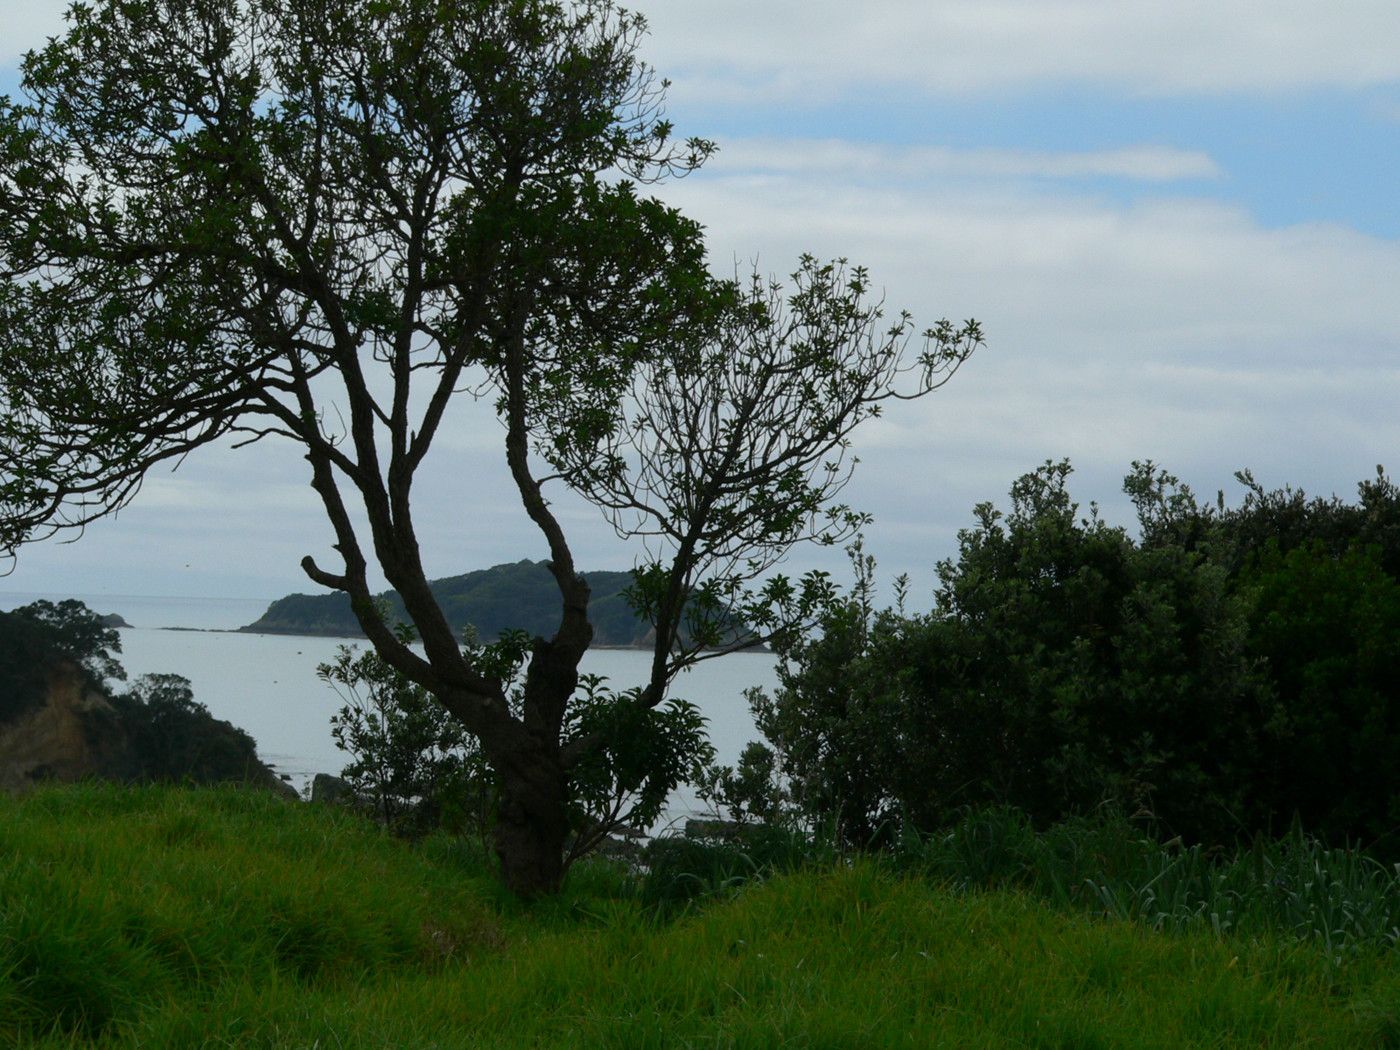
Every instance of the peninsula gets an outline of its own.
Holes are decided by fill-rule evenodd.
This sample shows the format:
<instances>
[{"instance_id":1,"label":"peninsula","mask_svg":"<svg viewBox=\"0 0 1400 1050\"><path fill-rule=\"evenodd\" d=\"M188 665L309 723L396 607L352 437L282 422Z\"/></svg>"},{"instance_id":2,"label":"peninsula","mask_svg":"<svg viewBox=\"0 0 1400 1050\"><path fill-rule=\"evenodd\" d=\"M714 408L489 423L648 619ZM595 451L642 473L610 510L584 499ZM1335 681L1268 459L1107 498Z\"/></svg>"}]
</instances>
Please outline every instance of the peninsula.
<instances>
[{"instance_id":1,"label":"peninsula","mask_svg":"<svg viewBox=\"0 0 1400 1050\"><path fill-rule=\"evenodd\" d=\"M429 586L451 624L460 631L470 624L482 641L493 641L510 628L548 637L557 628L559 615L558 591L545 563L524 560L431 581ZM259 619L238 630L253 633L330 636L356 638L364 635L343 592L315 595L293 594L274 601ZM599 571L584 573L593 591L589 612L595 631L594 646L637 648L650 646L651 625L634 613L622 593L632 582L631 572ZM375 596L389 606L390 618L408 619L399 595L393 590Z\"/></svg>"}]
</instances>

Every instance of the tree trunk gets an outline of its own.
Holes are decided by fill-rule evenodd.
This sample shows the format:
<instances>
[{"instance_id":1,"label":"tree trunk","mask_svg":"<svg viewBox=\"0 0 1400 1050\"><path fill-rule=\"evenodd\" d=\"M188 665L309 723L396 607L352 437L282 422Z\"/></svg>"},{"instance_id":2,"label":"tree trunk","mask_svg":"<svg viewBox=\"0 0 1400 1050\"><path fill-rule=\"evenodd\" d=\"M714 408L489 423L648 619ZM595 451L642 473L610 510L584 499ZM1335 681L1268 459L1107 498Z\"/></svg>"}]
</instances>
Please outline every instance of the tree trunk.
<instances>
[{"instance_id":1,"label":"tree trunk","mask_svg":"<svg viewBox=\"0 0 1400 1050\"><path fill-rule=\"evenodd\" d=\"M557 760L536 766L525 775L505 769L499 773L501 790L494 832L494 842L504 884L516 896L526 900L557 893L561 888L564 872L564 849L568 834L567 798L564 773Z\"/></svg>"}]
</instances>

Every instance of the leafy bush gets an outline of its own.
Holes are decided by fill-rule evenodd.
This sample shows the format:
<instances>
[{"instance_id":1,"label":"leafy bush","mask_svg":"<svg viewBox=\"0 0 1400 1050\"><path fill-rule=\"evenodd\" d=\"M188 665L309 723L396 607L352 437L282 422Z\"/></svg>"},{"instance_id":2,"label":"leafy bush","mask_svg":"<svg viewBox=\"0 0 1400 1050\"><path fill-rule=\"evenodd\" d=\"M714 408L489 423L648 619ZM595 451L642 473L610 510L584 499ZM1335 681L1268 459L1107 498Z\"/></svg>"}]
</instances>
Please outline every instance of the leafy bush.
<instances>
[{"instance_id":1,"label":"leafy bush","mask_svg":"<svg viewBox=\"0 0 1400 1050\"><path fill-rule=\"evenodd\" d=\"M332 719L332 738L352 758L341 773L389 827L417 835L442 825L455 829L470 827L485 838L493 825L498 793L495 775L480 743L430 696L375 654L341 647L335 662L320 667L320 676L338 690L346 703ZM676 699L645 710L636 703L636 693L615 693L601 676L581 675L575 700L568 708L565 742L595 735L604 741L570 772L572 839L569 860L586 855L620 828L646 829L657 820L671 791L681 782L696 779L713 755L704 733L705 721L694 704ZM514 705L522 702L519 688L531 642L522 631L507 631L495 642L483 646L469 628L464 641L485 673L501 680Z\"/></svg>"},{"instance_id":2,"label":"leafy bush","mask_svg":"<svg viewBox=\"0 0 1400 1050\"><path fill-rule=\"evenodd\" d=\"M755 712L794 804L809 821L832 824L847 844L886 842L903 824L927 832L951 824L964 806L1011 805L1040 826L1105 807L1154 822L1159 831L1197 842L1226 843L1253 832L1285 829L1295 819L1332 844L1360 840L1400 852L1393 838L1400 803L1400 585L1387 569L1400 533L1400 498L1384 474L1361 486L1361 506L1307 498L1291 489L1267 494L1243 473L1250 492L1239 508L1199 506L1187 487L1150 463L1136 464L1124 484L1138 511L1140 539L1079 509L1068 494L1069 463L1048 463L1013 484L1008 514L986 503L975 508L976 526L960 532L958 556L940 564L936 607L928 616L872 607L873 564L857 552L857 587L825 609L817 632L782 645L779 690L755 697Z\"/></svg>"},{"instance_id":3,"label":"leafy bush","mask_svg":"<svg viewBox=\"0 0 1400 1050\"><path fill-rule=\"evenodd\" d=\"M779 823L785 815L787 796L781 784L777 755L762 743L751 741L746 745L734 767L709 764L696 783L696 795L718 814L741 826L753 823L769 825Z\"/></svg>"},{"instance_id":4,"label":"leafy bush","mask_svg":"<svg viewBox=\"0 0 1400 1050\"><path fill-rule=\"evenodd\" d=\"M576 836L571 855L580 856L601 844L608 835L620 829L647 830L660 818L668 797L679 784L697 780L714 755L705 733L706 721L694 704L674 697L651 709L638 706L636 690L616 694L601 676L581 674L578 695L569 710L565 739L576 740L595 735L605 742L573 770L570 783L574 801L570 811Z\"/></svg>"},{"instance_id":5,"label":"leafy bush","mask_svg":"<svg viewBox=\"0 0 1400 1050\"><path fill-rule=\"evenodd\" d=\"M1251 617L1250 648L1269 668L1273 694L1263 729L1256 792L1271 801L1270 816L1286 824L1295 814L1304 827L1338 838L1359 840L1395 857L1400 851L1400 673L1400 584L1382 569L1380 548L1352 549L1337 557L1316 541L1283 554L1271 546L1243 577L1243 585L1254 589L1255 602Z\"/></svg>"},{"instance_id":6,"label":"leafy bush","mask_svg":"<svg viewBox=\"0 0 1400 1050\"><path fill-rule=\"evenodd\" d=\"M127 779L174 783L189 782L200 784L257 781L267 774L257 755L255 741L247 732L213 716L206 706L194 699L188 679L172 674L150 674L139 677L125 693L112 695L112 702L129 743L125 775Z\"/></svg>"},{"instance_id":7,"label":"leafy bush","mask_svg":"<svg viewBox=\"0 0 1400 1050\"><path fill-rule=\"evenodd\" d=\"M103 624L100 617L79 601L70 599L58 603L42 600L0 615L0 725L44 703L49 669L55 661L66 659L83 668L97 684L125 678L125 673L115 656L122 650L118 631Z\"/></svg>"},{"instance_id":8,"label":"leafy bush","mask_svg":"<svg viewBox=\"0 0 1400 1050\"><path fill-rule=\"evenodd\" d=\"M337 747L352 757L341 773L385 825L401 833L422 834L446 823L457 825L468 820L484 835L494 798L494 786L478 747L463 728L426 690L406 679L373 650L361 652L341 645L333 662L319 667L319 676L336 688L345 703L331 721L332 735Z\"/></svg>"}]
</instances>

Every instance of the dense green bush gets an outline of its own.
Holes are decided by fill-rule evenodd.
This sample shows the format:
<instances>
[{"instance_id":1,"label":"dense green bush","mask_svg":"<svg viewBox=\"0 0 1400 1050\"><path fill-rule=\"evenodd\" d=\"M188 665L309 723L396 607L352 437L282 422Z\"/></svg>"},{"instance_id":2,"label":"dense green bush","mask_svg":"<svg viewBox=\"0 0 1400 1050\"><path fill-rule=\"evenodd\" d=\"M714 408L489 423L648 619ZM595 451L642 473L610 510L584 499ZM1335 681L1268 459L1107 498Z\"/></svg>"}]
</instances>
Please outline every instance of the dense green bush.
<instances>
[{"instance_id":1,"label":"dense green bush","mask_svg":"<svg viewBox=\"0 0 1400 1050\"><path fill-rule=\"evenodd\" d=\"M118 631L103 624L100 617L79 601L70 599L57 603L41 600L7 613L0 612L0 725L43 703L49 669L56 660L69 660L81 667L98 685L125 678L125 673L115 656L122 651Z\"/></svg>"},{"instance_id":2,"label":"dense green bush","mask_svg":"<svg viewBox=\"0 0 1400 1050\"><path fill-rule=\"evenodd\" d=\"M1400 670L1400 584L1383 570L1379 547L1354 548L1336 557L1317 542L1283 553L1270 546L1242 577L1242 585L1254 591L1249 648L1268 666L1272 693L1266 721L1261 727L1261 761L1255 791L1271 801L1271 816L1285 822L1295 814L1304 826L1374 847L1387 855L1400 855Z\"/></svg>"},{"instance_id":3,"label":"dense green bush","mask_svg":"<svg viewBox=\"0 0 1400 1050\"><path fill-rule=\"evenodd\" d=\"M397 832L412 835L423 834L445 823L457 829L469 824L483 834L488 826L496 788L477 746L456 720L422 688L395 671L373 650L359 652L341 645L334 661L319 668L320 677L335 688L345 703L331 720L332 739L350 757L341 774L384 824Z\"/></svg>"},{"instance_id":4,"label":"dense green bush","mask_svg":"<svg viewBox=\"0 0 1400 1050\"><path fill-rule=\"evenodd\" d=\"M1386 566L1400 563L1400 501L1385 475L1362 485L1360 506L1313 499L1293 490L1266 493L1244 474L1250 492L1238 508L1199 505L1186 487L1151 464L1136 464L1124 487L1138 509L1139 537L1080 510L1068 494L1069 464L1049 463L1013 484L1008 514L984 503L974 510L976 525L960 533L958 556L940 564L936 608L925 616L872 608L872 564L859 556L856 589L826 609L817 631L783 646L779 690L754 698L757 721L776 757L776 783L807 820L832 824L845 842L870 845L905 825L928 831L949 825L964 806L1013 805L1040 826L1106 807L1192 841L1222 844L1257 831L1283 831L1295 820L1330 842L1357 841L1394 851L1400 781L1400 586Z\"/></svg>"},{"instance_id":5,"label":"dense green bush","mask_svg":"<svg viewBox=\"0 0 1400 1050\"><path fill-rule=\"evenodd\" d=\"M481 745L426 692L373 653L341 647L335 661L319 668L320 676L338 691L345 703L332 719L332 738L350 759L341 774L387 826L404 833L421 834L441 826L488 836L494 824L498 793L497 778ZM566 741L595 735L605 741L569 772L571 839L568 862L586 855L620 829L647 829L657 820L671 791L680 783L697 779L713 757L697 707L677 698L645 710L635 703L635 693L615 693L600 676L581 675L564 727ZM518 709L531 639L522 631L507 631L491 644L482 644L470 628L464 641L478 665L504 681L509 698ZM412 641L411 630L401 626L403 640Z\"/></svg>"},{"instance_id":6,"label":"dense green bush","mask_svg":"<svg viewBox=\"0 0 1400 1050\"><path fill-rule=\"evenodd\" d=\"M126 692L114 694L111 698L120 725L129 742L124 779L174 783L208 784L264 780L265 770L256 753L256 742L247 732L213 716L206 706L194 699L188 679L172 674L148 674L137 678Z\"/></svg>"},{"instance_id":7,"label":"dense green bush","mask_svg":"<svg viewBox=\"0 0 1400 1050\"><path fill-rule=\"evenodd\" d=\"M81 668L92 688L108 698L110 710L100 706L84 712L86 734L103 745L96 775L118 780L210 783L227 782L269 783L272 774L257 757L255 742L247 733L214 716L193 697L188 680L172 674L143 675L122 692L116 686L127 676L117 657L121 650L120 635L79 600L39 601L0 616L0 725L45 702L49 671L57 664L67 661Z\"/></svg>"}]
</instances>

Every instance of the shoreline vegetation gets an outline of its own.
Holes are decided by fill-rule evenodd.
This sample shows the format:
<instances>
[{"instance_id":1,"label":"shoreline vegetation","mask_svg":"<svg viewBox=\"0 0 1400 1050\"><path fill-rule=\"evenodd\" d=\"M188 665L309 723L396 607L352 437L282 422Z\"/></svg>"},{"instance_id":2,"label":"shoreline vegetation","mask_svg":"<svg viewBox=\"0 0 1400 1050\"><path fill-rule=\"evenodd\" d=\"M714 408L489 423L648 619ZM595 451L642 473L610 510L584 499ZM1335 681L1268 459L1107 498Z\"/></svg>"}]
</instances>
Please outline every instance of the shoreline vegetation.
<instances>
[{"instance_id":1,"label":"shoreline vegetation","mask_svg":"<svg viewBox=\"0 0 1400 1050\"><path fill-rule=\"evenodd\" d=\"M485 642L495 641L504 631L517 630L548 638L557 630L559 611L556 585L545 562L521 561L429 581L429 586L450 623L468 626ZM297 593L279 598L254 622L232 630L236 633L271 634L363 640L364 636L347 595L340 593L310 595ZM625 593L635 580L630 572L597 571L584 573L592 591L588 614L595 633L590 649L652 649L653 627L631 608ZM375 597L388 607L390 620L408 621L398 594L390 589ZM734 615L725 630L736 641L748 636L748 628ZM757 642L738 651L769 651L765 644Z\"/></svg>"},{"instance_id":2,"label":"shoreline vegetation","mask_svg":"<svg viewBox=\"0 0 1400 1050\"><path fill-rule=\"evenodd\" d=\"M26 1047L271 1046L576 1047L822 1045L900 1047L1335 1047L1400 1045L1400 969L1384 941L1355 937L1343 943L1290 927L1285 897L1301 903L1306 891L1278 885L1312 866L1338 902L1313 908L1310 921L1324 928L1345 909L1374 916L1376 892L1395 899L1395 874L1351 877L1340 854L1281 844L1220 864L1087 825L1025 835L1003 814L974 815L947 835L888 854L833 855L777 834L736 847L692 842L649 856L649 868L596 859L573 869L560 897L526 906L504 894L475 842L436 834L411 844L338 807L295 805L246 789L87 785L40 789L21 799L0 798L0 923L0 1042ZM1225 872L1219 894L1201 906L1186 884L1209 871ZM1078 872L1101 889L1071 898L1054 884Z\"/></svg>"}]
</instances>

